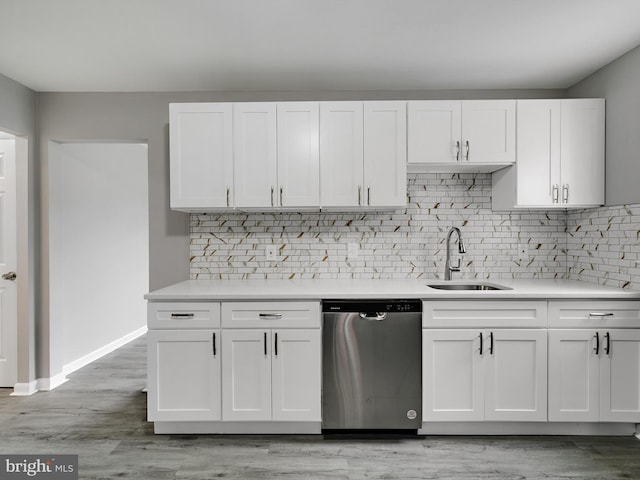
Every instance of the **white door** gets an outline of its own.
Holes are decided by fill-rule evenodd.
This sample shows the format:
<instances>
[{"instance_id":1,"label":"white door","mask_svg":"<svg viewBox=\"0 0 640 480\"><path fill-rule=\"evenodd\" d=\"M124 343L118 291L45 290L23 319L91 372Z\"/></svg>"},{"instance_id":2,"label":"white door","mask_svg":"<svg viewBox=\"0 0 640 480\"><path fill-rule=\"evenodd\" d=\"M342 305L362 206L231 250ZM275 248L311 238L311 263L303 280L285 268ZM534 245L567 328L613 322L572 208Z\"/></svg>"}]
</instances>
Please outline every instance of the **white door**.
<instances>
[{"instance_id":1,"label":"white door","mask_svg":"<svg viewBox=\"0 0 640 480\"><path fill-rule=\"evenodd\" d=\"M461 162L492 163L515 163L515 100L476 100L476 101L462 101L462 145Z\"/></svg>"},{"instance_id":2,"label":"white door","mask_svg":"<svg viewBox=\"0 0 640 480\"><path fill-rule=\"evenodd\" d=\"M14 387L17 381L17 290L15 276L17 263L16 240L16 192L15 139L0 139L0 302L0 387Z\"/></svg>"},{"instance_id":3,"label":"white door","mask_svg":"<svg viewBox=\"0 0 640 480\"><path fill-rule=\"evenodd\" d=\"M148 421L215 421L221 419L220 364L220 332L208 330L149 330L147 338L148 372Z\"/></svg>"},{"instance_id":4,"label":"white door","mask_svg":"<svg viewBox=\"0 0 640 480\"><path fill-rule=\"evenodd\" d=\"M269 330L234 330L230 329L222 331L222 390L223 394L222 405L222 417L224 421L264 421L271 420L271 343Z\"/></svg>"},{"instance_id":5,"label":"white door","mask_svg":"<svg viewBox=\"0 0 640 480\"><path fill-rule=\"evenodd\" d=\"M363 205L363 102L322 102L320 106L320 161L321 183L321 206L326 207L350 207Z\"/></svg>"},{"instance_id":6,"label":"white door","mask_svg":"<svg viewBox=\"0 0 640 480\"><path fill-rule=\"evenodd\" d=\"M605 123L603 99L570 99L561 101L561 179L563 191L561 195L569 205L604 205L604 133Z\"/></svg>"},{"instance_id":7,"label":"white door","mask_svg":"<svg viewBox=\"0 0 640 480\"><path fill-rule=\"evenodd\" d=\"M187 104L170 104L170 177L171 209L200 209L232 207L233 201L232 103L189 103Z\"/></svg>"},{"instance_id":8,"label":"white door","mask_svg":"<svg viewBox=\"0 0 640 480\"><path fill-rule=\"evenodd\" d=\"M272 386L273 420L278 421L321 421L321 360L320 329L299 329L297 330L274 330L272 334Z\"/></svg>"},{"instance_id":9,"label":"white door","mask_svg":"<svg viewBox=\"0 0 640 480\"><path fill-rule=\"evenodd\" d=\"M423 333L423 421L482 421L484 417L484 365L480 351L480 330L447 330L425 329Z\"/></svg>"},{"instance_id":10,"label":"white door","mask_svg":"<svg viewBox=\"0 0 640 480\"><path fill-rule=\"evenodd\" d=\"M276 119L276 103L235 103L233 107L234 182L235 194L235 206L242 208L262 208L277 207L279 203L277 174Z\"/></svg>"},{"instance_id":11,"label":"white door","mask_svg":"<svg viewBox=\"0 0 640 480\"><path fill-rule=\"evenodd\" d=\"M523 206L539 206L560 205L560 100L517 100L517 204Z\"/></svg>"},{"instance_id":12,"label":"white door","mask_svg":"<svg viewBox=\"0 0 640 480\"><path fill-rule=\"evenodd\" d=\"M405 207L407 202L406 147L406 102L364 102L364 189L366 200L362 202L368 206Z\"/></svg>"},{"instance_id":13,"label":"white door","mask_svg":"<svg viewBox=\"0 0 640 480\"><path fill-rule=\"evenodd\" d=\"M596 350L601 348L599 336L596 343L595 330L585 329L562 330L550 329L549 334L549 384L548 417L549 421L572 422L591 422L599 420L599 360Z\"/></svg>"},{"instance_id":14,"label":"white door","mask_svg":"<svg viewBox=\"0 0 640 480\"><path fill-rule=\"evenodd\" d=\"M600 354L600 420L604 422L625 422L640 423L640 330L624 329L613 329L599 332L602 340L602 346Z\"/></svg>"},{"instance_id":15,"label":"white door","mask_svg":"<svg viewBox=\"0 0 640 480\"><path fill-rule=\"evenodd\" d=\"M279 204L283 207L320 207L319 131L319 104L302 102L277 103L277 145L279 196Z\"/></svg>"},{"instance_id":16,"label":"white door","mask_svg":"<svg viewBox=\"0 0 640 480\"><path fill-rule=\"evenodd\" d=\"M408 133L407 137L408 149L408 164L449 163L456 162L461 159L461 101L408 101Z\"/></svg>"},{"instance_id":17,"label":"white door","mask_svg":"<svg viewBox=\"0 0 640 480\"><path fill-rule=\"evenodd\" d=\"M485 420L492 421L547 421L547 329L494 329L485 333L485 338L488 342L485 358L485 376L486 380L485 401Z\"/></svg>"}]
</instances>

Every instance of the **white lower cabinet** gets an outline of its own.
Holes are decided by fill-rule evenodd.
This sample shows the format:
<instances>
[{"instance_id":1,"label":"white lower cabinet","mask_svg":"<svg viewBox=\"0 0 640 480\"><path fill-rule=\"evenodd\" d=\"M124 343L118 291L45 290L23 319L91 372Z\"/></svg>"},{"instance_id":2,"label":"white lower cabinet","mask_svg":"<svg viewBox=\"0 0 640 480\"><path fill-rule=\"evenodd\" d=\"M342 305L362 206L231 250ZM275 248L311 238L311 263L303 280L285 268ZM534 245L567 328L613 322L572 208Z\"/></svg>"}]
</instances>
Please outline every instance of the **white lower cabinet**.
<instances>
[{"instance_id":1,"label":"white lower cabinet","mask_svg":"<svg viewBox=\"0 0 640 480\"><path fill-rule=\"evenodd\" d=\"M640 422L640 330L635 329L612 328L608 329L552 329L549 333L549 421L586 422Z\"/></svg>"},{"instance_id":2,"label":"white lower cabinet","mask_svg":"<svg viewBox=\"0 0 640 480\"><path fill-rule=\"evenodd\" d=\"M546 421L547 375L546 369L547 347L547 334L545 329L494 329L490 330L464 329L424 329L423 334L423 421Z\"/></svg>"},{"instance_id":3,"label":"white lower cabinet","mask_svg":"<svg viewBox=\"0 0 640 480\"><path fill-rule=\"evenodd\" d=\"M148 421L215 421L221 419L221 401L220 378L221 372L219 330L150 330L147 335L148 375Z\"/></svg>"},{"instance_id":4,"label":"white lower cabinet","mask_svg":"<svg viewBox=\"0 0 640 480\"><path fill-rule=\"evenodd\" d=\"M222 374L223 409L222 420L237 421L320 421L321 392L320 387L321 378L320 361L320 330L271 329L229 329L222 332L223 369Z\"/></svg>"}]
</instances>

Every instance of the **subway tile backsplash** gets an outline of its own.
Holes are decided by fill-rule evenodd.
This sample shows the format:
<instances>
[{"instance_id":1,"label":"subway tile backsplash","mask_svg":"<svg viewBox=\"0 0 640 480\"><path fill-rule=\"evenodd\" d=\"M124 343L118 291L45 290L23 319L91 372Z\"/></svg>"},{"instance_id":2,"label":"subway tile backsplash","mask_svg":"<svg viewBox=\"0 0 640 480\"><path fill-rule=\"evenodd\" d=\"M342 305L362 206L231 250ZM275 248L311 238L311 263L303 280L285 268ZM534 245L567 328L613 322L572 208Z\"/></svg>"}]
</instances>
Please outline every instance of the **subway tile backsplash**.
<instances>
[{"instance_id":1,"label":"subway tile backsplash","mask_svg":"<svg viewBox=\"0 0 640 480\"><path fill-rule=\"evenodd\" d=\"M569 278L605 285L640 290L640 204L571 211L567 216L567 258Z\"/></svg>"},{"instance_id":2,"label":"subway tile backsplash","mask_svg":"<svg viewBox=\"0 0 640 480\"><path fill-rule=\"evenodd\" d=\"M449 226L461 227L467 251L462 257L462 271L453 278L568 278L567 261L567 215L564 211L500 213L491 212L491 174L408 174L408 208L392 212L340 213L229 213L191 216L190 277L194 279L295 278L443 278L446 249L445 239ZM279 260L268 261L265 254L266 245L276 245ZM348 243L355 243L359 248L357 258L348 258ZM527 255L521 255L518 250L521 245L527 246ZM454 248L454 260L460 256Z\"/></svg>"},{"instance_id":3,"label":"subway tile backsplash","mask_svg":"<svg viewBox=\"0 0 640 480\"><path fill-rule=\"evenodd\" d=\"M190 279L292 278L443 278L446 249L445 236L450 226L461 227L467 251L462 257L462 271L453 278L566 278L606 285L640 290L640 205L620 206L568 211L527 211L512 213L491 212L491 174L409 174L407 208L400 211L356 213L232 213L191 216ZM278 261L268 261L265 254L266 245L276 246ZM348 243L358 244L358 258L348 258ZM526 245L527 255L521 255L518 248ZM454 260L460 256L454 248Z\"/></svg>"}]
</instances>

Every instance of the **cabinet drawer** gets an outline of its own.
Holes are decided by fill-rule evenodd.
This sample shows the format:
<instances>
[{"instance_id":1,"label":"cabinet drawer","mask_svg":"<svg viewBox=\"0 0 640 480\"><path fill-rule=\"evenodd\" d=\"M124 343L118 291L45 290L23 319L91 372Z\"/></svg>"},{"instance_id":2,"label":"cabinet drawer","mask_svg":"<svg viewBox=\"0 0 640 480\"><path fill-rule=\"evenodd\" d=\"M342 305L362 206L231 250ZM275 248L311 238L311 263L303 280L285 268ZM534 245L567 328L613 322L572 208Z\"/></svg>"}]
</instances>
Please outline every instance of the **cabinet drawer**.
<instances>
[{"instance_id":1,"label":"cabinet drawer","mask_svg":"<svg viewBox=\"0 0 640 480\"><path fill-rule=\"evenodd\" d=\"M423 328L518 328L547 327L547 314L546 301L515 301L511 300L495 301L423 301Z\"/></svg>"},{"instance_id":2,"label":"cabinet drawer","mask_svg":"<svg viewBox=\"0 0 640 480\"><path fill-rule=\"evenodd\" d=\"M245 302L239 303L231 302L222 304L222 328L320 328L320 302Z\"/></svg>"},{"instance_id":3,"label":"cabinet drawer","mask_svg":"<svg viewBox=\"0 0 640 480\"><path fill-rule=\"evenodd\" d=\"M550 301L548 313L550 327L573 328L606 328L610 327L633 328L640 328L640 301L588 301Z\"/></svg>"},{"instance_id":4,"label":"cabinet drawer","mask_svg":"<svg viewBox=\"0 0 640 480\"><path fill-rule=\"evenodd\" d=\"M161 302L149 302L148 307L148 329L179 329L220 328L220 303L216 302L173 302L169 303Z\"/></svg>"}]
</instances>

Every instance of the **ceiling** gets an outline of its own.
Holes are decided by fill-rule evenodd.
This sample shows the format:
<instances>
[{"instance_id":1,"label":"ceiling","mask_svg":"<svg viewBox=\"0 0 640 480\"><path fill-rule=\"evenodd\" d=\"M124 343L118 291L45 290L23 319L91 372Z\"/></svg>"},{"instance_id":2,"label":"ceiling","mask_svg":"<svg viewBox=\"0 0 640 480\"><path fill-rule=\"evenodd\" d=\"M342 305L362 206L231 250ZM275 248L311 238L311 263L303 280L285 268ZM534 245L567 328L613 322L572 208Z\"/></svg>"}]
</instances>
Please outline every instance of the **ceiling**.
<instances>
[{"instance_id":1,"label":"ceiling","mask_svg":"<svg viewBox=\"0 0 640 480\"><path fill-rule=\"evenodd\" d=\"M0 73L38 91L210 91L267 90L290 91L557 88L569 87L640 43L640 0L55 0L0 0Z\"/></svg>"}]
</instances>

